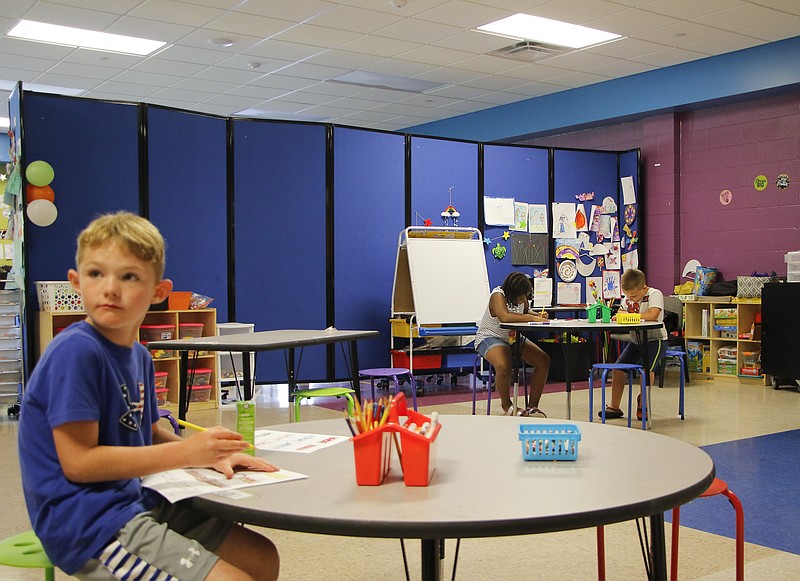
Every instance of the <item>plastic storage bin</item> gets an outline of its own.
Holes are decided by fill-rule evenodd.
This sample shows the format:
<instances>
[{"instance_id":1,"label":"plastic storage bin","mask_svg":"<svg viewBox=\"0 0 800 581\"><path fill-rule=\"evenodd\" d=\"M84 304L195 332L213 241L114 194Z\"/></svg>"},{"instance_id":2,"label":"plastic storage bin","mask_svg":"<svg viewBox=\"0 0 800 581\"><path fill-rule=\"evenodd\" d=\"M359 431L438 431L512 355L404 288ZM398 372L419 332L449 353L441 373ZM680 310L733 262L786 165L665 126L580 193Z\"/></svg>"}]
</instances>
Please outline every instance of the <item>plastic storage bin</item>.
<instances>
[{"instance_id":1,"label":"plastic storage bin","mask_svg":"<svg viewBox=\"0 0 800 581\"><path fill-rule=\"evenodd\" d=\"M203 333L204 327L204 323L179 323L179 338L184 338L201 337Z\"/></svg>"},{"instance_id":2,"label":"plastic storage bin","mask_svg":"<svg viewBox=\"0 0 800 581\"><path fill-rule=\"evenodd\" d=\"M165 388L156 388L155 391L157 399L157 406L163 406L167 404L167 398L169 390Z\"/></svg>"},{"instance_id":3,"label":"plastic storage bin","mask_svg":"<svg viewBox=\"0 0 800 581\"><path fill-rule=\"evenodd\" d=\"M167 387L168 380L169 374L168 372L160 371L155 371L155 389L163 388Z\"/></svg>"},{"instance_id":4,"label":"plastic storage bin","mask_svg":"<svg viewBox=\"0 0 800 581\"><path fill-rule=\"evenodd\" d=\"M578 443L581 438L580 430L575 424L521 424L518 436L521 443L523 457L526 461L563 460L573 461L577 459L578 451Z\"/></svg>"},{"instance_id":5,"label":"plastic storage bin","mask_svg":"<svg viewBox=\"0 0 800 581\"><path fill-rule=\"evenodd\" d=\"M207 368L196 368L188 370L188 384L192 386L202 386L209 385L211 381L212 370Z\"/></svg>"},{"instance_id":6,"label":"plastic storage bin","mask_svg":"<svg viewBox=\"0 0 800 581\"><path fill-rule=\"evenodd\" d=\"M211 393L212 386L208 385L195 385L191 387L189 397L189 402L209 402Z\"/></svg>"},{"instance_id":7,"label":"plastic storage bin","mask_svg":"<svg viewBox=\"0 0 800 581\"><path fill-rule=\"evenodd\" d=\"M352 438L354 449L354 455L356 478L356 484L364 486L373 486L381 484L391 467L392 455L392 435L388 428L388 424L378 429L360 434Z\"/></svg>"},{"instance_id":8,"label":"plastic storage bin","mask_svg":"<svg viewBox=\"0 0 800 581\"><path fill-rule=\"evenodd\" d=\"M800 251L796 251L792 252L785 253L785 261L787 265L787 282L800 282Z\"/></svg>"},{"instance_id":9,"label":"plastic storage bin","mask_svg":"<svg viewBox=\"0 0 800 581\"><path fill-rule=\"evenodd\" d=\"M174 339L175 326L166 324L140 325L139 332L140 341L146 345L149 341L168 340ZM169 358L174 356L174 352L170 350L157 349L151 351L151 355L155 359Z\"/></svg>"}]
</instances>

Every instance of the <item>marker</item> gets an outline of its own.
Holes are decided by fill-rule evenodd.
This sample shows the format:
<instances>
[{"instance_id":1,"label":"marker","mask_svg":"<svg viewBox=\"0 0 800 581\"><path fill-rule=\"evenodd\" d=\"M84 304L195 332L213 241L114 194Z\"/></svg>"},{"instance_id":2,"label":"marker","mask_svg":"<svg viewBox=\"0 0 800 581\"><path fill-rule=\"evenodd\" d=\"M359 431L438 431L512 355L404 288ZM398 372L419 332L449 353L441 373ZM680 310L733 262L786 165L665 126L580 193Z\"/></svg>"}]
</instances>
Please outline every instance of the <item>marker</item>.
<instances>
[{"instance_id":1,"label":"marker","mask_svg":"<svg viewBox=\"0 0 800 581\"><path fill-rule=\"evenodd\" d=\"M207 428L176 418L177 423L181 426L186 428L201 432L209 431ZM248 444L248 448L251 449L255 448L253 444Z\"/></svg>"},{"instance_id":2,"label":"marker","mask_svg":"<svg viewBox=\"0 0 800 581\"><path fill-rule=\"evenodd\" d=\"M439 418L439 412L432 412L430 426L426 434L426 438L432 438L437 426Z\"/></svg>"}]
</instances>

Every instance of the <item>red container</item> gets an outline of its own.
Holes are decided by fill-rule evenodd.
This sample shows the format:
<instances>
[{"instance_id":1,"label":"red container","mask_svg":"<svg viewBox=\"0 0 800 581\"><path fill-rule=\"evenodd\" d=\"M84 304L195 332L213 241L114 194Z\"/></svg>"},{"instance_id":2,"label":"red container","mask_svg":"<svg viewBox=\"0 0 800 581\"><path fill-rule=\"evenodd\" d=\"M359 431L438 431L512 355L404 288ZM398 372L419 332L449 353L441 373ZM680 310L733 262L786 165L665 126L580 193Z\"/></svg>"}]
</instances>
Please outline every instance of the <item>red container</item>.
<instances>
[{"instance_id":1,"label":"red container","mask_svg":"<svg viewBox=\"0 0 800 581\"><path fill-rule=\"evenodd\" d=\"M387 423L378 429L360 434L352 438L354 449L356 479L357 485L380 485L391 467L391 443L392 434Z\"/></svg>"},{"instance_id":2,"label":"red container","mask_svg":"<svg viewBox=\"0 0 800 581\"><path fill-rule=\"evenodd\" d=\"M430 481L435 470L436 460L436 441L442 426L437 423L431 437L406 429L399 429L401 440L403 479L406 486L427 486ZM430 418L412 410L408 410L408 418L405 427L413 423L419 426L430 422Z\"/></svg>"},{"instance_id":3,"label":"red container","mask_svg":"<svg viewBox=\"0 0 800 581\"><path fill-rule=\"evenodd\" d=\"M414 370L427 369L437 369L441 368L442 360L441 354L423 354L416 352L413 357L414 366ZM408 352L400 350L390 350L392 367L410 368Z\"/></svg>"}]
</instances>

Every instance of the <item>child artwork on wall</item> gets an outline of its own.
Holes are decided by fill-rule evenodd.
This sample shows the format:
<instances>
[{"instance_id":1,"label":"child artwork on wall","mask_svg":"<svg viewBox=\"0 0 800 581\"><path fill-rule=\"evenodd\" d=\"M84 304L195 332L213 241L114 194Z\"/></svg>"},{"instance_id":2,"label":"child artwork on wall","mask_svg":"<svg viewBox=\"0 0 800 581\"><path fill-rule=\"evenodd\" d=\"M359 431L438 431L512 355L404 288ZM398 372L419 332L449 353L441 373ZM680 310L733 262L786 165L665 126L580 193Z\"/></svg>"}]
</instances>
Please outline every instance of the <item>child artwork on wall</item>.
<instances>
[{"instance_id":1,"label":"child artwork on wall","mask_svg":"<svg viewBox=\"0 0 800 581\"><path fill-rule=\"evenodd\" d=\"M528 204L528 225L530 233L548 233L547 222L547 216L546 205L542 204Z\"/></svg>"},{"instance_id":2,"label":"child artwork on wall","mask_svg":"<svg viewBox=\"0 0 800 581\"><path fill-rule=\"evenodd\" d=\"M586 214L584 207L582 203L577 203L577 210L575 216L575 225L577 231L588 231L588 222Z\"/></svg>"},{"instance_id":3,"label":"child artwork on wall","mask_svg":"<svg viewBox=\"0 0 800 581\"><path fill-rule=\"evenodd\" d=\"M514 201L514 223L511 228L512 230L526 232L528 231L528 204L524 202L520 202Z\"/></svg>"},{"instance_id":4,"label":"child artwork on wall","mask_svg":"<svg viewBox=\"0 0 800 581\"><path fill-rule=\"evenodd\" d=\"M600 231L600 223L602 212L602 206L592 205L589 223L589 230L596 233Z\"/></svg>"},{"instance_id":5,"label":"child artwork on wall","mask_svg":"<svg viewBox=\"0 0 800 581\"><path fill-rule=\"evenodd\" d=\"M576 238L575 215L575 203L552 203L553 227L552 231L554 238Z\"/></svg>"},{"instance_id":6,"label":"child artwork on wall","mask_svg":"<svg viewBox=\"0 0 800 581\"><path fill-rule=\"evenodd\" d=\"M617 270L602 270L602 279L603 299L607 300L612 299L621 299L620 282L620 272Z\"/></svg>"},{"instance_id":7,"label":"child artwork on wall","mask_svg":"<svg viewBox=\"0 0 800 581\"><path fill-rule=\"evenodd\" d=\"M557 301L559 305L572 305L581 304L580 300L581 296L581 283L574 283L558 282L557 289Z\"/></svg>"},{"instance_id":8,"label":"child artwork on wall","mask_svg":"<svg viewBox=\"0 0 800 581\"><path fill-rule=\"evenodd\" d=\"M602 276L586 277L586 298L585 303L589 305L597 303L602 297L601 292L603 281ZM593 293L592 282L594 285L594 291Z\"/></svg>"},{"instance_id":9,"label":"child artwork on wall","mask_svg":"<svg viewBox=\"0 0 800 581\"><path fill-rule=\"evenodd\" d=\"M608 244L609 252L606 257L606 268L611 269L617 269L617 270L621 268L620 250L620 242L613 242Z\"/></svg>"},{"instance_id":10,"label":"child artwork on wall","mask_svg":"<svg viewBox=\"0 0 800 581\"><path fill-rule=\"evenodd\" d=\"M621 257L623 272L628 270L632 268L638 268L638 251L639 250L635 249L630 252L623 254Z\"/></svg>"},{"instance_id":11,"label":"child artwork on wall","mask_svg":"<svg viewBox=\"0 0 800 581\"><path fill-rule=\"evenodd\" d=\"M549 241L546 234L513 233L511 237L512 264L530 266L547 264L549 260L549 252L548 254Z\"/></svg>"},{"instance_id":12,"label":"child artwork on wall","mask_svg":"<svg viewBox=\"0 0 800 581\"><path fill-rule=\"evenodd\" d=\"M486 225L508 226L514 224L514 198L500 198L484 197L484 217Z\"/></svg>"}]
</instances>

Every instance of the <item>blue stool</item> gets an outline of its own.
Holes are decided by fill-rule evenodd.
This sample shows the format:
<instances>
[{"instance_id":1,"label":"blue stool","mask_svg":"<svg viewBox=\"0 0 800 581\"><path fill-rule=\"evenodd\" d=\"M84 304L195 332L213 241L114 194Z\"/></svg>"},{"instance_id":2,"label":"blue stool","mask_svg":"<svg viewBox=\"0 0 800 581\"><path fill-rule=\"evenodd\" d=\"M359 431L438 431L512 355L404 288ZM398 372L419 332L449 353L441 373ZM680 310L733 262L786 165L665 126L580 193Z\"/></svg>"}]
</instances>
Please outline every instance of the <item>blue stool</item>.
<instances>
[{"instance_id":1,"label":"blue stool","mask_svg":"<svg viewBox=\"0 0 800 581\"><path fill-rule=\"evenodd\" d=\"M370 377L371 391L371 396L374 402L376 396L375 383L375 378L390 378L393 380L396 396L401 392L399 377L407 376L410 381L411 391L412 395L413 409L417 411L416 388L415 381L408 368L371 368L359 370L359 376Z\"/></svg>"},{"instance_id":2,"label":"blue stool","mask_svg":"<svg viewBox=\"0 0 800 581\"><path fill-rule=\"evenodd\" d=\"M650 399L646 385L646 381L643 366L636 364L600 363L593 365L589 378L589 421L593 423L593 383L595 371L602 371L601 396L601 400L602 410L601 415L602 423L606 422L606 386L608 373L613 370L619 370L626 373L628 380L628 427L632 427L632 421L631 416L632 406L633 376L635 372L639 373L641 380L641 402L643 411L642 420L642 429L645 430L649 427L650 410L648 404Z\"/></svg>"},{"instance_id":3,"label":"blue stool","mask_svg":"<svg viewBox=\"0 0 800 581\"><path fill-rule=\"evenodd\" d=\"M0 565L23 568L39 568L44 569L46 581L54 581L54 568L46 554L38 538L32 530L0 540Z\"/></svg>"},{"instance_id":4,"label":"blue stool","mask_svg":"<svg viewBox=\"0 0 800 581\"><path fill-rule=\"evenodd\" d=\"M685 386L685 382L688 381L688 367L686 361L686 353L682 348L676 347L670 347L665 352L664 360L662 361L659 376L659 387L663 388L664 377L666 364L666 358L678 359L680 370L679 413L681 420L684 420L684 412L685 398L684 394Z\"/></svg>"}]
</instances>

